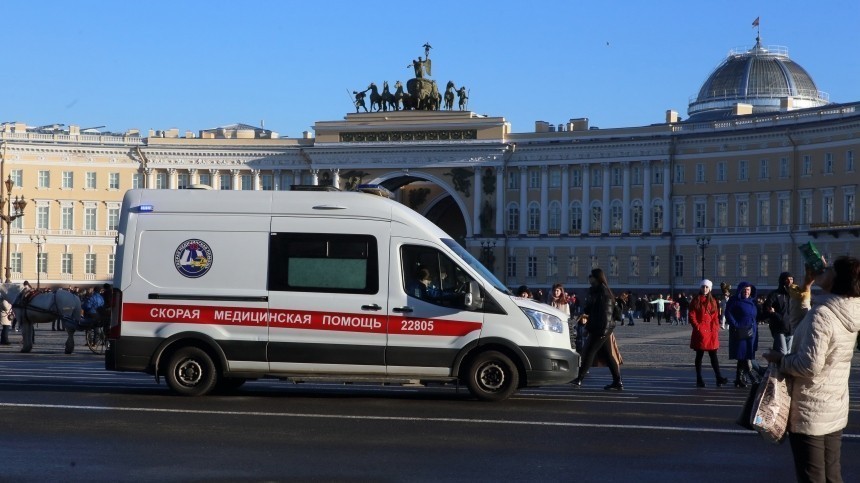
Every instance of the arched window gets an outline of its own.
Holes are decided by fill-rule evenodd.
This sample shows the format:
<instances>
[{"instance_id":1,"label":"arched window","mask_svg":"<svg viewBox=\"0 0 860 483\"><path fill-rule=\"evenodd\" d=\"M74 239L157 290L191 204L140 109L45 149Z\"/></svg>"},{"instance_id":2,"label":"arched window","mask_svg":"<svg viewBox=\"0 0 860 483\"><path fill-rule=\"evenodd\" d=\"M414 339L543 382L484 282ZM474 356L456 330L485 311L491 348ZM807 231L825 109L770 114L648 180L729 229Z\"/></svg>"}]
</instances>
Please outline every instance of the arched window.
<instances>
[{"instance_id":1,"label":"arched window","mask_svg":"<svg viewBox=\"0 0 860 483\"><path fill-rule=\"evenodd\" d=\"M548 211L548 228L553 234L557 234L560 230L561 220L561 204L557 201L553 201L549 204Z\"/></svg>"},{"instance_id":2,"label":"arched window","mask_svg":"<svg viewBox=\"0 0 860 483\"><path fill-rule=\"evenodd\" d=\"M643 228L643 211L642 202L639 200L634 200L631 205L631 229L637 232L641 232Z\"/></svg>"},{"instance_id":3,"label":"arched window","mask_svg":"<svg viewBox=\"0 0 860 483\"><path fill-rule=\"evenodd\" d=\"M663 227L663 213L664 213L662 200L656 198L652 203L652 222L651 231L655 233L662 233Z\"/></svg>"},{"instance_id":4,"label":"arched window","mask_svg":"<svg viewBox=\"0 0 860 483\"><path fill-rule=\"evenodd\" d=\"M611 230L619 232L622 228L623 212L622 205L621 201L616 199L611 202L610 212L610 216Z\"/></svg>"},{"instance_id":5,"label":"arched window","mask_svg":"<svg viewBox=\"0 0 860 483\"><path fill-rule=\"evenodd\" d=\"M579 201L573 201L570 206L570 230L572 234L577 234L581 232L582 228L582 218L583 214L581 205Z\"/></svg>"},{"instance_id":6,"label":"arched window","mask_svg":"<svg viewBox=\"0 0 860 483\"><path fill-rule=\"evenodd\" d=\"M535 232L539 230L540 226L540 207L539 203L535 202L531 202L528 207L528 230Z\"/></svg>"},{"instance_id":7,"label":"arched window","mask_svg":"<svg viewBox=\"0 0 860 483\"><path fill-rule=\"evenodd\" d=\"M509 233L517 233L519 229L519 209L517 203L512 202L507 205L507 225L506 231Z\"/></svg>"},{"instance_id":8,"label":"arched window","mask_svg":"<svg viewBox=\"0 0 860 483\"><path fill-rule=\"evenodd\" d=\"M602 226L602 212L601 203L598 201L593 201L591 205L590 213L591 221L591 231L600 231Z\"/></svg>"}]
</instances>

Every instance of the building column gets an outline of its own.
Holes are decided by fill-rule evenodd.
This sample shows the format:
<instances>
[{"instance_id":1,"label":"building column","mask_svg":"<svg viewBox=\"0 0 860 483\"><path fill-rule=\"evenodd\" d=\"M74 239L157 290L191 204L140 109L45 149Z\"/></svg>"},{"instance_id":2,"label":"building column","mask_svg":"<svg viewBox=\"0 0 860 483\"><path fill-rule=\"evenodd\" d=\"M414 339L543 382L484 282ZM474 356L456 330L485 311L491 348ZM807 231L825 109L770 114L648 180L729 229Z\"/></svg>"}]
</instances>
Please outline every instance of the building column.
<instances>
[{"instance_id":1,"label":"building column","mask_svg":"<svg viewBox=\"0 0 860 483\"><path fill-rule=\"evenodd\" d=\"M525 166L520 166L520 206L519 235L527 235L528 212L527 205L527 192L528 188L527 179L528 168Z\"/></svg>"},{"instance_id":2,"label":"building column","mask_svg":"<svg viewBox=\"0 0 860 483\"><path fill-rule=\"evenodd\" d=\"M232 169L234 170L230 170L231 174L232 186L232 190L241 190L241 179L240 175L241 171L237 169Z\"/></svg>"},{"instance_id":3,"label":"building column","mask_svg":"<svg viewBox=\"0 0 860 483\"><path fill-rule=\"evenodd\" d=\"M212 185L212 189L217 190L221 190L220 179L221 174L219 170L215 169L209 169L211 180Z\"/></svg>"},{"instance_id":4,"label":"building column","mask_svg":"<svg viewBox=\"0 0 860 483\"><path fill-rule=\"evenodd\" d=\"M591 225L590 188L590 166L587 164L583 164L581 170L582 168L582 228L581 233L586 235L590 233Z\"/></svg>"},{"instance_id":5,"label":"building column","mask_svg":"<svg viewBox=\"0 0 860 483\"><path fill-rule=\"evenodd\" d=\"M622 234L629 234L631 226L631 212L630 214L631 206L631 167L629 162L622 162L623 176L622 217Z\"/></svg>"},{"instance_id":6,"label":"building column","mask_svg":"<svg viewBox=\"0 0 860 483\"><path fill-rule=\"evenodd\" d=\"M311 169L311 183L314 187L319 185L319 170L317 169Z\"/></svg>"},{"instance_id":7,"label":"building column","mask_svg":"<svg viewBox=\"0 0 860 483\"><path fill-rule=\"evenodd\" d=\"M495 232L498 237L504 235L504 223L505 207L503 206L504 202L504 192L505 188L504 181L504 167L496 167L496 202L495 225Z\"/></svg>"},{"instance_id":8,"label":"building column","mask_svg":"<svg viewBox=\"0 0 860 483\"><path fill-rule=\"evenodd\" d=\"M569 206L570 202L569 195L569 166L565 164L561 166L561 205L560 235L568 235L570 231L570 221Z\"/></svg>"},{"instance_id":9,"label":"building column","mask_svg":"<svg viewBox=\"0 0 860 483\"><path fill-rule=\"evenodd\" d=\"M602 199L601 234L609 234L611 230L611 214L610 199L611 189L610 184L611 178L610 167L610 163L602 163L603 186Z\"/></svg>"},{"instance_id":10,"label":"building column","mask_svg":"<svg viewBox=\"0 0 860 483\"><path fill-rule=\"evenodd\" d=\"M258 169L253 169L252 171L251 169L252 179L252 186L253 190L257 191L261 190L261 183L260 170Z\"/></svg>"},{"instance_id":11,"label":"building column","mask_svg":"<svg viewBox=\"0 0 860 483\"><path fill-rule=\"evenodd\" d=\"M650 161L643 161L643 225L642 234L649 234L651 231L652 220L651 219L651 182L652 184Z\"/></svg>"},{"instance_id":12,"label":"building column","mask_svg":"<svg viewBox=\"0 0 860 483\"><path fill-rule=\"evenodd\" d=\"M167 171L168 175L168 189L174 190L178 188L177 175L177 169L173 168L169 168Z\"/></svg>"},{"instance_id":13,"label":"building column","mask_svg":"<svg viewBox=\"0 0 860 483\"><path fill-rule=\"evenodd\" d=\"M146 184L145 188L152 189L156 188L156 170L152 168L145 168Z\"/></svg>"},{"instance_id":14,"label":"building column","mask_svg":"<svg viewBox=\"0 0 860 483\"><path fill-rule=\"evenodd\" d=\"M544 165L540 167L541 171L540 202L540 211L539 230L539 234L544 236L548 234L548 165Z\"/></svg>"},{"instance_id":15,"label":"building column","mask_svg":"<svg viewBox=\"0 0 860 483\"><path fill-rule=\"evenodd\" d=\"M282 190L281 189L280 182L281 184L281 170L279 169L275 169L277 170L273 170L273 190L278 191Z\"/></svg>"},{"instance_id":16,"label":"building column","mask_svg":"<svg viewBox=\"0 0 860 483\"><path fill-rule=\"evenodd\" d=\"M199 184L198 171L198 169L194 168L188 170L189 172L189 187L194 185Z\"/></svg>"},{"instance_id":17,"label":"building column","mask_svg":"<svg viewBox=\"0 0 860 483\"><path fill-rule=\"evenodd\" d=\"M303 184L302 173L300 169L297 169L293 170L293 180L292 184L295 185Z\"/></svg>"},{"instance_id":18,"label":"building column","mask_svg":"<svg viewBox=\"0 0 860 483\"><path fill-rule=\"evenodd\" d=\"M670 164L668 160L663 160L663 167L663 226L662 233L671 233L673 223L672 204L670 199L671 187L671 175Z\"/></svg>"},{"instance_id":19,"label":"building column","mask_svg":"<svg viewBox=\"0 0 860 483\"><path fill-rule=\"evenodd\" d=\"M474 180L473 203L473 236L477 237L481 236L482 232L481 220L480 216L481 212L482 188L482 171L480 166L476 166L474 169Z\"/></svg>"},{"instance_id":20,"label":"building column","mask_svg":"<svg viewBox=\"0 0 860 483\"><path fill-rule=\"evenodd\" d=\"M338 189L340 189L340 178L339 174L340 170L338 169L333 169L331 170L332 176L332 186Z\"/></svg>"}]
</instances>

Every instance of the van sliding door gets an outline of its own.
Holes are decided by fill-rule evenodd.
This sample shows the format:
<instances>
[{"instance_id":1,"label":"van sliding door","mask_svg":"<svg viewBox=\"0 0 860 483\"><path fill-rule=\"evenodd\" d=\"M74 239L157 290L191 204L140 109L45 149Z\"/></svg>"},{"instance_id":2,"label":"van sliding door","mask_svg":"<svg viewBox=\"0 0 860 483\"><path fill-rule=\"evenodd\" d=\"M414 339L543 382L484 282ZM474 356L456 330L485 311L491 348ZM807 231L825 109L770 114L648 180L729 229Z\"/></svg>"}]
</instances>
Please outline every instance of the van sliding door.
<instances>
[{"instance_id":1,"label":"van sliding door","mask_svg":"<svg viewBox=\"0 0 860 483\"><path fill-rule=\"evenodd\" d=\"M335 218L311 218L273 217L269 242L269 268L268 283L270 316L268 356L271 373L298 374L346 373L353 374L380 374L385 372L385 353L387 322L389 223L384 221Z\"/></svg>"}]
</instances>

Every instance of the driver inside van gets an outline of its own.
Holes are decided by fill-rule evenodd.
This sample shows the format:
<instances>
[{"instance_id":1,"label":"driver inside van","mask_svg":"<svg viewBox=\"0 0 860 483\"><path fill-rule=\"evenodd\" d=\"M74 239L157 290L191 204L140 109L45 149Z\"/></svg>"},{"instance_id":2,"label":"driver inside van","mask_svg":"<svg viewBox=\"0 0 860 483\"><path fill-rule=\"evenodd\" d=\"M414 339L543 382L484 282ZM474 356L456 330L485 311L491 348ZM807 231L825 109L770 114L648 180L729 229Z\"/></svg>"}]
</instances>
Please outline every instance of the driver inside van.
<instances>
[{"instance_id":1,"label":"driver inside van","mask_svg":"<svg viewBox=\"0 0 860 483\"><path fill-rule=\"evenodd\" d=\"M417 275L417 279L409 283L406 288L407 294L428 302L435 303L451 302L456 298L456 294L451 291L439 289L432 281L430 271L426 268L419 268Z\"/></svg>"}]
</instances>

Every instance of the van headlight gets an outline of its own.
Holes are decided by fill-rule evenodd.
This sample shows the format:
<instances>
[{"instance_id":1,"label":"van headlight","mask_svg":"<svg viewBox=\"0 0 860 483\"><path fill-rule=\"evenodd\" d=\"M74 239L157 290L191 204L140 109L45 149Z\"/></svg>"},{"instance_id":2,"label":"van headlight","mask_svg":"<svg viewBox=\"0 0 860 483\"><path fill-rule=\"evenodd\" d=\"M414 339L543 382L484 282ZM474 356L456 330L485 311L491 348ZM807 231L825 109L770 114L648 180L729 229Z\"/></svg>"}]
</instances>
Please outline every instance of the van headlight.
<instances>
[{"instance_id":1,"label":"van headlight","mask_svg":"<svg viewBox=\"0 0 860 483\"><path fill-rule=\"evenodd\" d=\"M534 329L550 331L562 334L564 333L564 326L567 324L561 318L547 313L531 309L520 307L530 321Z\"/></svg>"}]
</instances>

